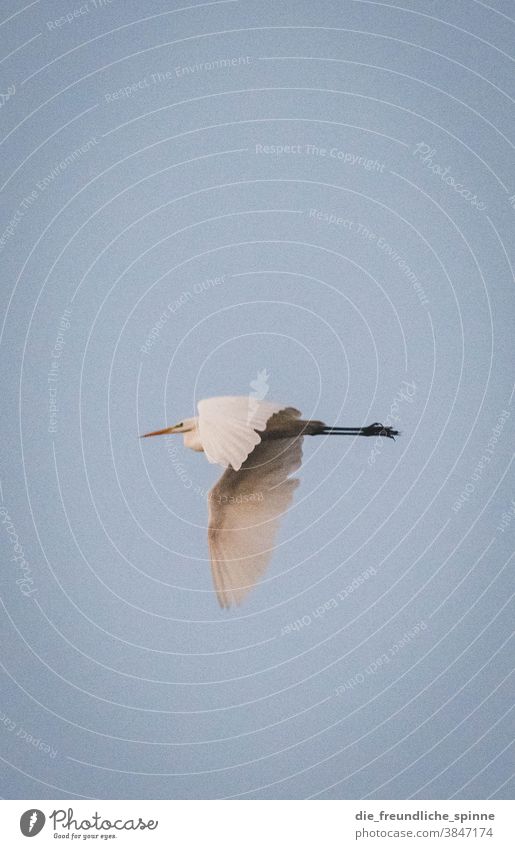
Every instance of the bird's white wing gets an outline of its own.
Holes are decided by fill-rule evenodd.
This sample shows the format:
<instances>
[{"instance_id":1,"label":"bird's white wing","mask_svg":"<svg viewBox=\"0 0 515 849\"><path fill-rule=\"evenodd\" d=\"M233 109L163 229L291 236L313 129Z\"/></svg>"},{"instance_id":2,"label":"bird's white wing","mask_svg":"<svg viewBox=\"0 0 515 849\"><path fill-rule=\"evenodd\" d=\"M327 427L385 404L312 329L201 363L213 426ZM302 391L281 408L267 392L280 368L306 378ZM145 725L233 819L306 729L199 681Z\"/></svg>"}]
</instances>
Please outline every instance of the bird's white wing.
<instances>
[{"instance_id":1,"label":"bird's white wing","mask_svg":"<svg viewBox=\"0 0 515 849\"><path fill-rule=\"evenodd\" d=\"M258 432L266 429L267 422L273 414L286 409L284 404L269 402L245 396L226 396L202 400L198 402L199 419L198 424L200 440L207 458L209 462L232 468L237 471L261 439Z\"/></svg>"},{"instance_id":2,"label":"bird's white wing","mask_svg":"<svg viewBox=\"0 0 515 849\"><path fill-rule=\"evenodd\" d=\"M288 509L299 481L288 476L301 465L302 451L302 436L290 439L279 439L267 440L258 446L239 471L228 468L209 493L209 519L208 538L214 586L221 606L226 608L239 603L262 577L271 558L281 518Z\"/></svg>"}]
</instances>

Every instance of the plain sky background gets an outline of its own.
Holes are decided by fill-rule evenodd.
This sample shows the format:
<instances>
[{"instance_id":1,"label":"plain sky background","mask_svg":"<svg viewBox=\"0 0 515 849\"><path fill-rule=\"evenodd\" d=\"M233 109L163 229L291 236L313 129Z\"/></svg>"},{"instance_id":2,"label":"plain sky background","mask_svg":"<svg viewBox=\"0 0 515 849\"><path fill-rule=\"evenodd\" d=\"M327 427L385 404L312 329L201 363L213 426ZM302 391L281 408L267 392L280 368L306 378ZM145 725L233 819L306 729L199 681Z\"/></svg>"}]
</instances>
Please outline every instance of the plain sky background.
<instances>
[{"instance_id":1,"label":"plain sky background","mask_svg":"<svg viewBox=\"0 0 515 849\"><path fill-rule=\"evenodd\" d=\"M511 5L503 0L376 3L359 0L196 3L84 2L2 3L0 70L2 328L2 442L0 795L10 798L364 798L506 798L512 795L511 556L515 534L513 494L513 206ZM270 399L292 403L309 416L352 427L396 415L403 437L373 450L372 440L305 440L301 482L266 577L239 610L221 611L213 592L207 554L205 493L220 471L171 440L138 441L137 434L194 414L197 399L219 394L246 394L264 369ZM480 209L430 169L415 150L422 143L434 152L431 160L478 199ZM57 410L50 426L50 387L56 391ZM291 146L282 155L263 146Z\"/></svg>"}]
</instances>

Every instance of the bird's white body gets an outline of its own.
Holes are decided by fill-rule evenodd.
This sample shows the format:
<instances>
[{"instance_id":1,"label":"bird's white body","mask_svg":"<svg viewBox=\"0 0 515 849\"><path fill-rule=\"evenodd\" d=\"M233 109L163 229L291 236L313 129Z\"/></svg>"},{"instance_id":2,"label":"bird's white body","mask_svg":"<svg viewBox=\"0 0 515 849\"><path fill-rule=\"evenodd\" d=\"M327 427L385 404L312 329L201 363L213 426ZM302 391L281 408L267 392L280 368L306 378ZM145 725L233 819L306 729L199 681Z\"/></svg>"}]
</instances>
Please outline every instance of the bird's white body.
<instances>
[{"instance_id":1,"label":"bird's white body","mask_svg":"<svg viewBox=\"0 0 515 849\"><path fill-rule=\"evenodd\" d=\"M182 434L185 447L198 452L204 452L209 462L238 470L263 438L278 438L296 436L324 427L323 422L301 421L299 410L277 403L259 400L245 396L226 396L198 401L199 415L185 420L163 432Z\"/></svg>"},{"instance_id":2,"label":"bird's white body","mask_svg":"<svg viewBox=\"0 0 515 849\"><path fill-rule=\"evenodd\" d=\"M290 476L301 464L303 436L333 433L370 436L383 434L392 438L398 432L377 423L366 428L327 427L322 421L300 419L301 413L293 407L245 396L225 396L198 401L198 416L187 419L172 427L150 433L144 436L173 433L182 434L185 447L205 454L209 462L223 466L226 470L208 494L208 540L214 585L220 605L224 607L239 603L263 575L271 557L281 518L291 504L298 481Z\"/></svg>"}]
</instances>

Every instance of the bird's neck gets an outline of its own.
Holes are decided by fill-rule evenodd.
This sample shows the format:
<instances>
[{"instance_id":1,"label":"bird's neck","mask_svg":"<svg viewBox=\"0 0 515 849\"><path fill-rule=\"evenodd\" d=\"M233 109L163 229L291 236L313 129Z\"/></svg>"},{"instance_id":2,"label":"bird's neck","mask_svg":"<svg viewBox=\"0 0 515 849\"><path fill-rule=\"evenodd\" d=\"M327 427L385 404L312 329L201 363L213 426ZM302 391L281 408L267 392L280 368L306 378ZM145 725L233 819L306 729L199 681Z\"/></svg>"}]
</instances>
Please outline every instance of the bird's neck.
<instances>
[{"instance_id":1,"label":"bird's neck","mask_svg":"<svg viewBox=\"0 0 515 849\"><path fill-rule=\"evenodd\" d=\"M184 444L185 447L195 451L201 452L204 450L202 444L200 440L200 436L198 426L198 421L196 418L194 421L194 425L191 430L188 431L183 434Z\"/></svg>"}]
</instances>

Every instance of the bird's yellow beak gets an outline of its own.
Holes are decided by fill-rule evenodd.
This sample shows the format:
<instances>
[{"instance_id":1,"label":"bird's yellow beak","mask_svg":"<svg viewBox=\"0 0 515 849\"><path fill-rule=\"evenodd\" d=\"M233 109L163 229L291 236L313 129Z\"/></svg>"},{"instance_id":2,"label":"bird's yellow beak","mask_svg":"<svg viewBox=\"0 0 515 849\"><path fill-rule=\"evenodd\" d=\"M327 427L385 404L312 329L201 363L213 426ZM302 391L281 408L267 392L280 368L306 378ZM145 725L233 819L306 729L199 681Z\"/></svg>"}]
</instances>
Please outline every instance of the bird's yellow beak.
<instances>
[{"instance_id":1,"label":"bird's yellow beak","mask_svg":"<svg viewBox=\"0 0 515 849\"><path fill-rule=\"evenodd\" d=\"M173 433L175 429L175 426L159 430L152 432L146 433L140 436L140 438L144 438L171 433Z\"/></svg>"}]
</instances>

